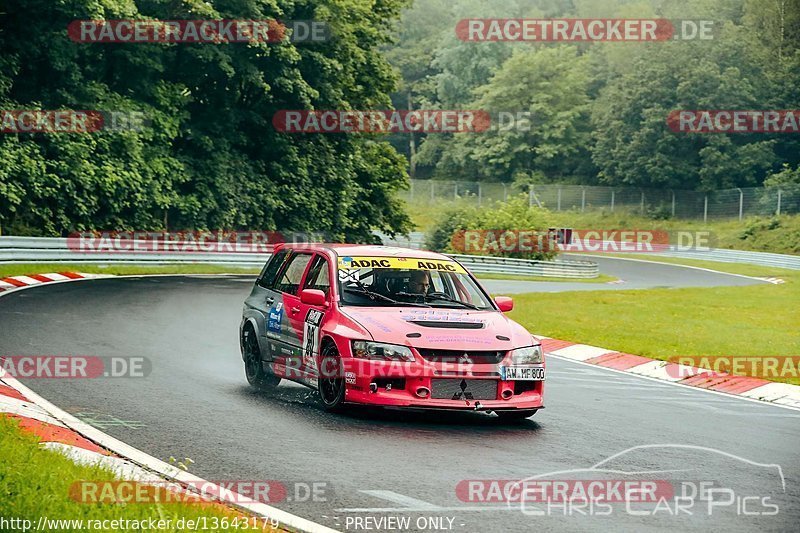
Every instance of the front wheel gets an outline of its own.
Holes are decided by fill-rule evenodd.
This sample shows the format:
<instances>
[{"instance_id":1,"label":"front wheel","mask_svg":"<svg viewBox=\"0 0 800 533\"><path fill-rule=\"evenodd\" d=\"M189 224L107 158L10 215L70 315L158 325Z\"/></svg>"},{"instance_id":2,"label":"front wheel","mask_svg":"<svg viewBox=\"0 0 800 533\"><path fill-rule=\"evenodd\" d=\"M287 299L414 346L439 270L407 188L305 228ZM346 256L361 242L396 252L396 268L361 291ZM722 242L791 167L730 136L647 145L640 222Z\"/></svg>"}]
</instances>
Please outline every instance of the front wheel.
<instances>
[{"instance_id":1,"label":"front wheel","mask_svg":"<svg viewBox=\"0 0 800 533\"><path fill-rule=\"evenodd\" d=\"M539 409L533 409L531 410L524 410L502 411L496 411L496 413L501 420L512 421L520 421L528 418L534 415Z\"/></svg>"},{"instance_id":2,"label":"front wheel","mask_svg":"<svg viewBox=\"0 0 800 533\"><path fill-rule=\"evenodd\" d=\"M334 344L328 342L322 349L320 361L320 369L318 381L318 388L321 400L326 411L331 412L340 412L344 409L345 387L345 382L342 376L343 372L341 362L341 358Z\"/></svg>"},{"instance_id":3,"label":"front wheel","mask_svg":"<svg viewBox=\"0 0 800 533\"><path fill-rule=\"evenodd\" d=\"M242 335L242 345L245 367L245 372L248 383L255 388L262 390L270 390L279 384L281 379L263 368L259 346L253 327L249 325L244 328Z\"/></svg>"}]
</instances>

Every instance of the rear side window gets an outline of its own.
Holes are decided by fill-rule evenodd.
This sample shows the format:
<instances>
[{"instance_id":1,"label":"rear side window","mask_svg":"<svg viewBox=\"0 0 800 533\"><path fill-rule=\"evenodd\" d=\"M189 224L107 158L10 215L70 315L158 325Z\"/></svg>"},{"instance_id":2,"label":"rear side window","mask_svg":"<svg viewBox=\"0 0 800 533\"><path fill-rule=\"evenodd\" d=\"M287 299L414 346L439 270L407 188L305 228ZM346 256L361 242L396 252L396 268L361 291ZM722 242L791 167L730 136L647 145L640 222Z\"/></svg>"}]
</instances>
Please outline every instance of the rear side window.
<instances>
[{"instance_id":1,"label":"rear side window","mask_svg":"<svg viewBox=\"0 0 800 533\"><path fill-rule=\"evenodd\" d=\"M306 269L313 255L306 253L301 253L292 256L287 267L283 269L276 286L276 290L288 294L295 295L298 293L301 280Z\"/></svg>"},{"instance_id":2,"label":"rear side window","mask_svg":"<svg viewBox=\"0 0 800 533\"><path fill-rule=\"evenodd\" d=\"M328 262L323 256L317 255L314 260L310 269L303 288L310 289L315 289L322 290L327 297L330 293L330 280Z\"/></svg>"},{"instance_id":3,"label":"rear side window","mask_svg":"<svg viewBox=\"0 0 800 533\"><path fill-rule=\"evenodd\" d=\"M257 281L258 285L264 288L273 289L275 280L278 273L288 257L288 250L280 250L266 263Z\"/></svg>"}]
</instances>

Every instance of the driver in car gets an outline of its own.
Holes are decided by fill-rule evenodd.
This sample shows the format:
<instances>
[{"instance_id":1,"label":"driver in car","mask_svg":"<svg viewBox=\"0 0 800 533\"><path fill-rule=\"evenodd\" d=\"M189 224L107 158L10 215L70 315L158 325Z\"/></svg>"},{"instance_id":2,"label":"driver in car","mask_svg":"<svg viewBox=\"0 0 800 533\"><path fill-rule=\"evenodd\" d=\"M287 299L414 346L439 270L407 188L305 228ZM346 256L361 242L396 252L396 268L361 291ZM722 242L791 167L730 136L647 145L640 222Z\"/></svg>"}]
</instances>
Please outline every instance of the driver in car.
<instances>
[{"instance_id":1,"label":"driver in car","mask_svg":"<svg viewBox=\"0 0 800 533\"><path fill-rule=\"evenodd\" d=\"M410 293L415 294L426 295L429 293L431 285L431 278L429 272L422 270L416 270L411 272L408 289Z\"/></svg>"}]
</instances>

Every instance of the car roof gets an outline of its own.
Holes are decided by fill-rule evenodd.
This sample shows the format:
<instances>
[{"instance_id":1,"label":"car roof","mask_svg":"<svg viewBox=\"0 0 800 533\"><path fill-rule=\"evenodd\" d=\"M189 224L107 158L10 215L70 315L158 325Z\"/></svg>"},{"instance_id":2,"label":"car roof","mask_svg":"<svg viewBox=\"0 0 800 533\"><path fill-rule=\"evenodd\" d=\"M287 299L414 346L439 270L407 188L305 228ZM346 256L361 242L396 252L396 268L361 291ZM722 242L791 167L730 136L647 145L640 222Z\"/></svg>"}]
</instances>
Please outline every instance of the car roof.
<instances>
[{"instance_id":1,"label":"car roof","mask_svg":"<svg viewBox=\"0 0 800 533\"><path fill-rule=\"evenodd\" d=\"M297 250L328 250L338 256L394 257L400 257L426 259L451 260L451 258L439 253L422 250L401 247L387 246L354 244L332 243L288 243L283 246L288 249Z\"/></svg>"}]
</instances>

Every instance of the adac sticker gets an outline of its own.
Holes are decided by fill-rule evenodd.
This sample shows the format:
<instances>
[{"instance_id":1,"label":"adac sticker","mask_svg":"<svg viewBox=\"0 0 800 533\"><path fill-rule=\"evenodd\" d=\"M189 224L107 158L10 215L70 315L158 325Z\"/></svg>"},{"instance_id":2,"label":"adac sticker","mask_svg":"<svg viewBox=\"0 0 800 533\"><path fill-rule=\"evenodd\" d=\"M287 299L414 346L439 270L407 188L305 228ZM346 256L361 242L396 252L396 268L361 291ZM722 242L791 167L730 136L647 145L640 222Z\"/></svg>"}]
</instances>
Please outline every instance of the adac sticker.
<instances>
[{"instance_id":1,"label":"adac sticker","mask_svg":"<svg viewBox=\"0 0 800 533\"><path fill-rule=\"evenodd\" d=\"M431 259L405 258L399 257L373 257L361 256L355 257L347 256L339 258L338 263L339 269L349 271L361 268L371 268L436 271L459 273L466 273L463 267L454 261Z\"/></svg>"}]
</instances>

